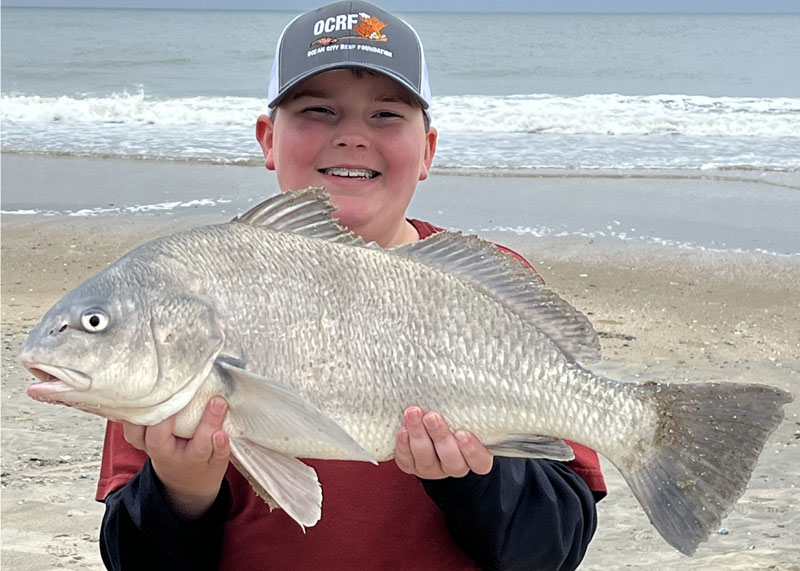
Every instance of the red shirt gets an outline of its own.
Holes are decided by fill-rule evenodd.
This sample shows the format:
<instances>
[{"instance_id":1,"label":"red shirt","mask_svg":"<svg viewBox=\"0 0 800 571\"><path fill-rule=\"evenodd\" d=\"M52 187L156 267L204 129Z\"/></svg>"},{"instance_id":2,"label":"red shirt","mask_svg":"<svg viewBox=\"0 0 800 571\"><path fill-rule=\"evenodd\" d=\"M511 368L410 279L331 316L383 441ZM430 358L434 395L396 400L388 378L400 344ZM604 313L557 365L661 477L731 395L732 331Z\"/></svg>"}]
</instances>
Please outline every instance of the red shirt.
<instances>
[{"instance_id":1,"label":"red shirt","mask_svg":"<svg viewBox=\"0 0 800 571\"><path fill-rule=\"evenodd\" d=\"M240 571L260 562L276 569L324 569L334 560L339 568L366 569L440 569L457 570L478 568L452 541L441 510L430 499L416 477L401 472L393 461L381 463L378 467L360 462L308 460L308 464L315 468L323 488L323 516L318 524L304 531L280 509L271 512L237 470L230 465L226 474L232 494L232 507L225 531L221 569ZM120 423L108 422L96 499L102 501L111 492L125 485L141 468L147 457L125 441ZM596 492L605 492L606 488L596 452L571 442L576 458L567 464ZM442 229L424 222L411 220L422 239ZM533 269L530 264L513 251L499 247Z\"/></svg>"}]
</instances>

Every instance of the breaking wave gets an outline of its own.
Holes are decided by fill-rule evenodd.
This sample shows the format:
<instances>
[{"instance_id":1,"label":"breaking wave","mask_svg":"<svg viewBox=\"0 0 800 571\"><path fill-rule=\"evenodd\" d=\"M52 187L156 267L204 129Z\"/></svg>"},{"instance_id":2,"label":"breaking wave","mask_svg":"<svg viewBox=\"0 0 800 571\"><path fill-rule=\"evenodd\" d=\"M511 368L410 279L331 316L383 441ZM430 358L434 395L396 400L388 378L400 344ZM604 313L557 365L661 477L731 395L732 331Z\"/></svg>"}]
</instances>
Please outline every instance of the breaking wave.
<instances>
[{"instance_id":1,"label":"breaking wave","mask_svg":"<svg viewBox=\"0 0 800 571\"><path fill-rule=\"evenodd\" d=\"M442 96L433 99L434 123L441 133L435 166L456 169L560 168L722 168L782 170L800 170L800 98L713 97L693 95L646 95L595 94L576 96L535 94L498 96L482 95ZM2 150L9 152L189 160L253 164L260 162L260 151L254 137L255 118L267 110L264 99L253 97L154 97L141 91L100 96L89 94L51 97L23 94L3 94L0 116L3 126Z\"/></svg>"},{"instance_id":2,"label":"breaking wave","mask_svg":"<svg viewBox=\"0 0 800 571\"><path fill-rule=\"evenodd\" d=\"M441 96L434 99L434 121L440 130L464 133L510 133L623 135L676 134L691 136L742 137L790 137L800 139L800 98L766 98L714 97L691 95L663 95L631 96L615 94L595 94L576 96L535 94L499 96ZM263 99L242 97L204 97L158 98L139 92L97 97L92 95L48 97L36 95L2 95L2 118L3 123L43 123L72 124L95 123L167 125L204 125L251 126L258 115L267 109Z\"/></svg>"}]
</instances>

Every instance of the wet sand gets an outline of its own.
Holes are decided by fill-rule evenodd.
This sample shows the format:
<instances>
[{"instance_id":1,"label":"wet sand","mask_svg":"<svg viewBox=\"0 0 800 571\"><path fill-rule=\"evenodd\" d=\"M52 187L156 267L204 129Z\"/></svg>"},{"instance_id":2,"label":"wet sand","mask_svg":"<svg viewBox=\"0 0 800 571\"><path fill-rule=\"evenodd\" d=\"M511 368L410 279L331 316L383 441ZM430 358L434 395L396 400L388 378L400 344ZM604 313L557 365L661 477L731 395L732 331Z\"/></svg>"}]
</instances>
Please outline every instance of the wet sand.
<instances>
[{"instance_id":1,"label":"wet sand","mask_svg":"<svg viewBox=\"0 0 800 571\"><path fill-rule=\"evenodd\" d=\"M602 338L604 361L594 369L617 379L763 382L789 390L800 400L800 260L796 257L700 251L582 237L540 238L505 233L488 235L523 253L539 270L553 289L590 316ZM24 393L30 377L16 361L20 343L50 305L78 283L142 241L184 227L231 217L219 214L176 216L157 214L111 214L93 217L3 215L2 229L2 568L26 571L57 568L102 569L97 545L102 506L92 500L99 470L104 420L84 413L32 401ZM693 558L684 557L662 542L615 469L605 463L610 496L599 504L600 525L581 569L765 569L800 570L800 401L786 406L786 420L769 440L746 493L723 524L727 533L713 534ZM195 168L198 180L203 180L203 166Z\"/></svg>"}]
</instances>

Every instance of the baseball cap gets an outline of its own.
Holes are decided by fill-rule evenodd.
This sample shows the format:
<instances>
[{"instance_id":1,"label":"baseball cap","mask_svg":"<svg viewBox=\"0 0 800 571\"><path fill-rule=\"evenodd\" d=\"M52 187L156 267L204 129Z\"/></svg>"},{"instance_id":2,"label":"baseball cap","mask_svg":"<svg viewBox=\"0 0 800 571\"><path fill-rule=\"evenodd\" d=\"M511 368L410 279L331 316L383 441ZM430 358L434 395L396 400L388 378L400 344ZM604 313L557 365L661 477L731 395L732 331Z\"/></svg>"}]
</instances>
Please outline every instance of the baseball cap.
<instances>
[{"instance_id":1,"label":"baseball cap","mask_svg":"<svg viewBox=\"0 0 800 571\"><path fill-rule=\"evenodd\" d=\"M287 25L279 38L269 84L268 105L273 110L289 90L307 78L325 71L346 68L361 68L383 74L395 80L408 89L418 100L430 121L431 93L426 62L421 42L415 30L403 20L370 3L361 1L344 1L327 5L298 16Z\"/></svg>"}]
</instances>

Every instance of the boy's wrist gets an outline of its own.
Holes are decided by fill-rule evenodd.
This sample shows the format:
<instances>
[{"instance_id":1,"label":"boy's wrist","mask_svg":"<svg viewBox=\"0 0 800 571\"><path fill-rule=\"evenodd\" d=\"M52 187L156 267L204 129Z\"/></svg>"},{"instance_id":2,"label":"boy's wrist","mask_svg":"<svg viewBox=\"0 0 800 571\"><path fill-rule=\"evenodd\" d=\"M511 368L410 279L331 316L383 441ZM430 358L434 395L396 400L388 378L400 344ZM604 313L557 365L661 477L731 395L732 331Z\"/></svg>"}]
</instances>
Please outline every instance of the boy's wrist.
<instances>
[{"instance_id":1,"label":"boy's wrist","mask_svg":"<svg viewBox=\"0 0 800 571\"><path fill-rule=\"evenodd\" d=\"M197 520L207 513L214 503L219 493L219 489L213 494L206 494L186 493L177 491L164 486L163 493L165 499L172 510L177 516L184 520L190 521Z\"/></svg>"},{"instance_id":2,"label":"boy's wrist","mask_svg":"<svg viewBox=\"0 0 800 571\"><path fill-rule=\"evenodd\" d=\"M195 481L190 486L169 481L161 475L154 464L153 471L157 485L166 503L179 518L189 521L199 519L211 508L219 494L221 482L217 483L215 487L208 487L198 486Z\"/></svg>"}]
</instances>

